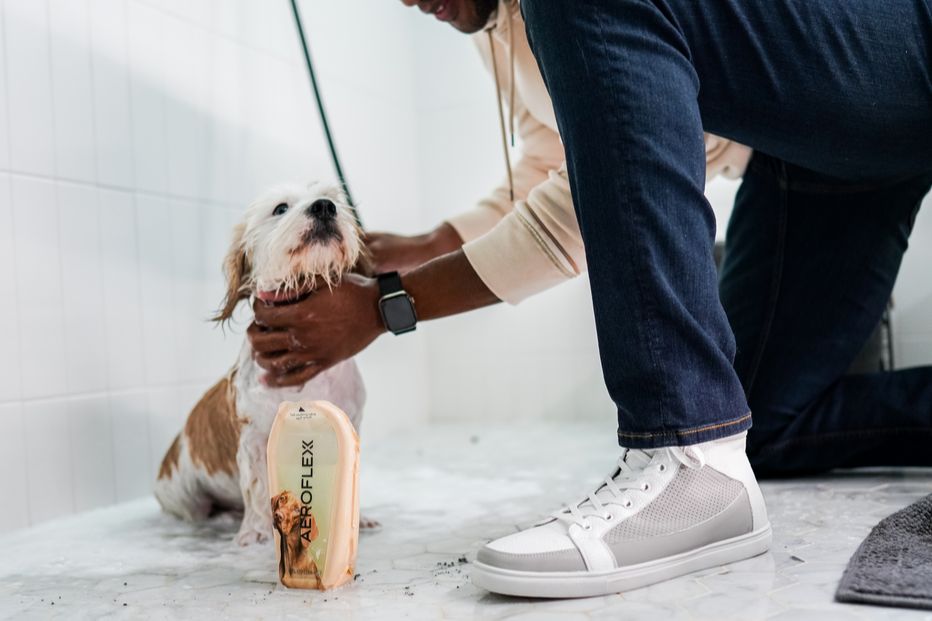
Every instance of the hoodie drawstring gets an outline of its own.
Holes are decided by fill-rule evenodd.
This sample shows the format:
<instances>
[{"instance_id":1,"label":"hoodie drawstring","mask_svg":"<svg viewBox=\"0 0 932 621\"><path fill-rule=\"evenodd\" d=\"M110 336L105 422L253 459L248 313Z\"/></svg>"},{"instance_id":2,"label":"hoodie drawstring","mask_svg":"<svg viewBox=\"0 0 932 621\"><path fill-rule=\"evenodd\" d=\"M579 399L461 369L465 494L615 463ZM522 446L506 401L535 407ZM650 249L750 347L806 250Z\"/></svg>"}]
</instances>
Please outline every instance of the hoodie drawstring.
<instances>
[{"instance_id":1,"label":"hoodie drawstring","mask_svg":"<svg viewBox=\"0 0 932 621\"><path fill-rule=\"evenodd\" d=\"M500 129L509 187L510 201L514 202L514 186L508 141L506 134L501 88L495 49L495 44L492 34L492 29L488 29L487 33L490 47L500 124ZM504 7L507 12L509 23L508 31L509 41L510 86L509 93L509 127L511 138L511 145L514 146L514 112L515 90L515 66L513 36L513 28L511 22L511 13L508 7Z\"/></svg>"},{"instance_id":2,"label":"hoodie drawstring","mask_svg":"<svg viewBox=\"0 0 932 621\"><path fill-rule=\"evenodd\" d=\"M514 110L515 98L515 62L514 41L512 15L510 9L507 13L509 22L508 26L509 40L510 89L509 98L509 130L512 149L515 145L515 114Z\"/></svg>"}]
</instances>

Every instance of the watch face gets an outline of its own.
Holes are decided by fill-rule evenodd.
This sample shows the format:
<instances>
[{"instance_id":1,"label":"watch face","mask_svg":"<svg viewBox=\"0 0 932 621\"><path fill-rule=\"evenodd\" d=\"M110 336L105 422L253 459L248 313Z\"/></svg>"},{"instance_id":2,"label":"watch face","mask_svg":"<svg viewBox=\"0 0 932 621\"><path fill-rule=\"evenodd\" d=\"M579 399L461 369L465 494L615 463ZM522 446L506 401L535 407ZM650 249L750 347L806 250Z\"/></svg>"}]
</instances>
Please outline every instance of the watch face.
<instances>
[{"instance_id":1,"label":"watch face","mask_svg":"<svg viewBox=\"0 0 932 621\"><path fill-rule=\"evenodd\" d=\"M416 317L413 306L407 295L399 295L385 298L381 301L380 306L384 322L389 330L396 333L412 329L416 324Z\"/></svg>"}]
</instances>

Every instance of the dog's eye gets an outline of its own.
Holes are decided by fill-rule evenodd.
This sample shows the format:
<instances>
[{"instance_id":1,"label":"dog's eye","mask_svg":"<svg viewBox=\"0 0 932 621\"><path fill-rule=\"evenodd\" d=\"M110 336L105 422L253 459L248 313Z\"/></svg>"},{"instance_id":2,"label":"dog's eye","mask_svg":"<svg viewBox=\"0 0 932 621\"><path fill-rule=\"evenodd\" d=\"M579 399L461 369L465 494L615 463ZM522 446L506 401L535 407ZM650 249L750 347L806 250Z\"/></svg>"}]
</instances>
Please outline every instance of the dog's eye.
<instances>
[{"instance_id":1,"label":"dog's eye","mask_svg":"<svg viewBox=\"0 0 932 621\"><path fill-rule=\"evenodd\" d=\"M284 214L288 210L289 206L287 203L279 203L275 208L272 213L273 216L278 216Z\"/></svg>"}]
</instances>

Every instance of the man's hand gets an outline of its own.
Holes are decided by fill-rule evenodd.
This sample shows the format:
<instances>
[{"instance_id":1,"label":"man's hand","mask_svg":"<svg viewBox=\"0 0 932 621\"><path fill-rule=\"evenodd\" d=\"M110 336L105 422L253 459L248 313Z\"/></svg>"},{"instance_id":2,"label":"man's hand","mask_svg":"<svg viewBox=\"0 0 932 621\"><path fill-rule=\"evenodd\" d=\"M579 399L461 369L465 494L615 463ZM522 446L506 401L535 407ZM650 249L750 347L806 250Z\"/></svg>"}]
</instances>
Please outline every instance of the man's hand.
<instances>
[{"instance_id":1,"label":"man's hand","mask_svg":"<svg viewBox=\"0 0 932 621\"><path fill-rule=\"evenodd\" d=\"M451 252L461 247L463 242L453 227L446 223L442 224L429 233L413 236L406 236L382 232L367 233L364 237L365 244L374 261L376 273L393 271L407 272L438 256Z\"/></svg>"},{"instance_id":2,"label":"man's hand","mask_svg":"<svg viewBox=\"0 0 932 621\"><path fill-rule=\"evenodd\" d=\"M354 274L346 274L339 285L330 290L325 289L317 290L304 300L289 304L274 306L257 299L254 303L255 320L247 330L257 364L268 372L262 379L269 387L301 386L321 372L361 351L385 331L378 308L379 295L377 281Z\"/></svg>"}]
</instances>

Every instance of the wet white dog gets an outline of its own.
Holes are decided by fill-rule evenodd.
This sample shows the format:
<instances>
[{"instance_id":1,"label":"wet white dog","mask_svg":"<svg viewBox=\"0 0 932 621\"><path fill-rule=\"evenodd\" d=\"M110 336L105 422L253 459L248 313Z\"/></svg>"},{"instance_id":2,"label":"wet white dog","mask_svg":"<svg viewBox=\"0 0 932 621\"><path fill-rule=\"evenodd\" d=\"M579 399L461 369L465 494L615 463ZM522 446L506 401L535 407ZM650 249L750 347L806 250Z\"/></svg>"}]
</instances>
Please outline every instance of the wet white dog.
<instances>
[{"instance_id":1,"label":"wet white dog","mask_svg":"<svg viewBox=\"0 0 932 621\"><path fill-rule=\"evenodd\" d=\"M243 510L243 520L235 541L243 545L269 540L272 535L272 516L267 484L266 446L272 423L281 401L329 400L345 411L359 432L366 392L354 360L347 360L317 375L301 388L269 388L259 380L264 371L254 362L252 349L247 338L234 368L200 399L162 461L154 492L164 510L185 520L198 521L223 510ZM332 187L315 184L277 187L249 205L243 221L235 228L232 244L224 264L228 290L222 308L214 319L222 322L230 319L239 303L254 296L279 301L322 285L331 286L358 264L364 255L359 231L341 192ZM375 525L370 520L360 519L363 526Z\"/></svg>"}]
</instances>

